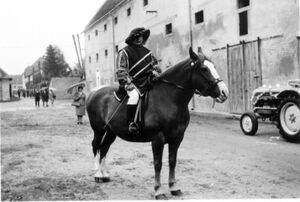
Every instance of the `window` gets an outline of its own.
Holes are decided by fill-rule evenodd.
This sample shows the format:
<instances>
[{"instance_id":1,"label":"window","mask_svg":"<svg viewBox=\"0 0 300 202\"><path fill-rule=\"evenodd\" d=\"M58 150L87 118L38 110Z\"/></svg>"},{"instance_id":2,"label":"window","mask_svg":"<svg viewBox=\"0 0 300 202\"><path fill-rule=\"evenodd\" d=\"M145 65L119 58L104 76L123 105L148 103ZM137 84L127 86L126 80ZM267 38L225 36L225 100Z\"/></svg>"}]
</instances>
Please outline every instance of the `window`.
<instances>
[{"instance_id":1,"label":"window","mask_svg":"<svg viewBox=\"0 0 300 202\"><path fill-rule=\"evenodd\" d=\"M115 47L115 51L118 52L119 50L119 48L117 44Z\"/></svg>"},{"instance_id":2,"label":"window","mask_svg":"<svg viewBox=\"0 0 300 202\"><path fill-rule=\"evenodd\" d=\"M105 49L105 56L108 56L108 51L109 50Z\"/></svg>"},{"instance_id":3,"label":"window","mask_svg":"<svg viewBox=\"0 0 300 202\"><path fill-rule=\"evenodd\" d=\"M200 47L197 48L197 53L200 54L198 53L202 53L202 48Z\"/></svg>"},{"instance_id":4,"label":"window","mask_svg":"<svg viewBox=\"0 0 300 202\"><path fill-rule=\"evenodd\" d=\"M172 23L168 24L165 26L165 33L167 34L171 34L172 32Z\"/></svg>"},{"instance_id":5,"label":"window","mask_svg":"<svg viewBox=\"0 0 300 202\"><path fill-rule=\"evenodd\" d=\"M89 56L89 63L91 63L91 56Z\"/></svg>"},{"instance_id":6,"label":"window","mask_svg":"<svg viewBox=\"0 0 300 202\"><path fill-rule=\"evenodd\" d=\"M104 24L104 31L108 30L107 29L107 24Z\"/></svg>"},{"instance_id":7,"label":"window","mask_svg":"<svg viewBox=\"0 0 300 202\"><path fill-rule=\"evenodd\" d=\"M247 11L245 11L240 13L239 14L239 26L240 36L248 34L248 18Z\"/></svg>"},{"instance_id":8,"label":"window","mask_svg":"<svg viewBox=\"0 0 300 202\"><path fill-rule=\"evenodd\" d=\"M95 36L98 36L98 30L95 30Z\"/></svg>"},{"instance_id":9,"label":"window","mask_svg":"<svg viewBox=\"0 0 300 202\"><path fill-rule=\"evenodd\" d=\"M195 13L195 24L198 24L204 22L204 19L203 10L200 11Z\"/></svg>"},{"instance_id":10,"label":"window","mask_svg":"<svg viewBox=\"0 0 300 202\"><path fill-rule=\"evenodd\" d=\"M238 8L242 8L250 5L248 4L250 3L249 0L238 0Z\"/></svg>"},{"instance_id":11,"label":"window","mask_svg":"<svg viewBox=\"0 0 300 202\"><path fill-rule=\"evenodd\" d=\"M88 40L90 40L90 35L88 35Z\"/></svg>"},{"instance_id":12,"label":"window","mask_svg":"<svg viewBox=\"0 0 300 202\"><path fill-rule=\"evenodd\" d=\"M97 63L99 59L99 54L97 52L96 54L96 59Z\"/></svg>"},{"instance_id":13,"label":"window","mask_svg":"<svg viewBox=\"0 0 300 202\"><path fill-rule=\"evenodd\" d=\"M127 16L130 16L131 14L131 8L128 8L127 11Z\"/></svg>"},{"instance_id":14,"label":"window","mask_svg":"<svg viewBox=\"0 0 300 202\"><path fill-rule=\"evenodd\" d=\"M146 6L148 5L148 0L143 0L143 5Z\"/></svg>"},{"instance_id":15,"label":"window","mask_svg":"<svg viewBox=\"0 0 300 202\"><path fill-rule=\"evenodd\" d=\"M117 24L118 22L118 17L115 17L114 19L114 23Z\"/></svg>"}]
</instances>

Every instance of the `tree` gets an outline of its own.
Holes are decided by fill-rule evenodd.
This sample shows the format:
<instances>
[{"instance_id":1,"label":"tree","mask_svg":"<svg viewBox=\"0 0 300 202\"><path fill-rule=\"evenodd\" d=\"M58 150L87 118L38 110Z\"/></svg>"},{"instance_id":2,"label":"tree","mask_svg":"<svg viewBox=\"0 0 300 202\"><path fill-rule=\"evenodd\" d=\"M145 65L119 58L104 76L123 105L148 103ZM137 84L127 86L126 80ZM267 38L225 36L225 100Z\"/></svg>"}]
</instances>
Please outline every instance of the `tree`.
<instances>
[{"instance_id":1,"label":"tree","mask_svg":"<svg viewBox=\"0 0 300 202\"><path fill-rule=\"evenodd\" d=\"M62 52L59 48L55 46L49 45L46 49L46 53L43 68L46 81L47 79L49 82L52 77L59 77L66 76L68 75L70 71L70 67L69 66L66 62L64 56Z\"/></svg>"}]
</instances>

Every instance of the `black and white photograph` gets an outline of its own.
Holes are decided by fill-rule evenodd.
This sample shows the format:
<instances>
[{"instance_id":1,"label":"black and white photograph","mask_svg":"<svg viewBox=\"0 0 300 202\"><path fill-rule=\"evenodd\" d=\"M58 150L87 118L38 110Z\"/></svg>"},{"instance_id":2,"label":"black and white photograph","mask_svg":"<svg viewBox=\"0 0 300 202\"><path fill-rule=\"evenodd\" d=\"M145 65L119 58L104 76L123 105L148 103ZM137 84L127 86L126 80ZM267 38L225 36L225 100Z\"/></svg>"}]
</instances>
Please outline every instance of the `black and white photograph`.
<instances>
[{"instance_id":1,"label":"black and white photograph","mask_svg":"<svg viewBox=\"0 0 300 202\"><path fill-rule=\"evenodd\" d=\"M299 201L300 194L300 0L67 0L0 0L0 97L1 171L1 201L88 201L179 200L205 201L226 200L265 200Z\"/></svg>"}]
</instances>

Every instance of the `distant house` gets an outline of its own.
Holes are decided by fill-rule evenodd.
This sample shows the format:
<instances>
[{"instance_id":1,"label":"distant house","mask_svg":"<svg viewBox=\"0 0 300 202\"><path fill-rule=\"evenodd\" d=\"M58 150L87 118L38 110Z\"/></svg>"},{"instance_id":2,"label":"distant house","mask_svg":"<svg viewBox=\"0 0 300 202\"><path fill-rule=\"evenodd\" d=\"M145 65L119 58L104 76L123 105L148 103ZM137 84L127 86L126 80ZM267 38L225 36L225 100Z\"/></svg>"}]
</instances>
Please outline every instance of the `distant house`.
<instances>
[{"instance_id":1,"label":"distant house","mask_svg":"<svg viewBox=\"0 0 300 202\"><path fill-rule=\"evenodd\" d=\"M67 91L68 87L81 81L80 77L55 77L51 79L49 87L55 89L54 93L55 93L57 99L72 99L73 97L73 95L72 94L68 94Z\"/></svg>"},{"instance_id":2,"label":"distant house","mask_svg":"<svg viewBox=\"0 0 300 202\"><path fill-rule=\"evenodd\" d=\"M7 101L9 101L10 100L12 96L12 92L11 85L12 78L8 76L8 75L1 67L0 69L0 102Z\"/></svg>"},{"instance_id":3,"label":"distant house","mask_svg":"<svg viewBox=\"0 0 300 202\"><path fill-rule=\"evenodd\" d=\"M10 75L10 76L12 79L11 83L12 93L13 95L17 95L17 91L20 89L23 89L23 80L22 75Z\"/></svg>"},{"instance_id":4,"label":"distant house","mask_svg":"<svg viewBox=\"0 0 300 202\"><path fill-rule=\"evenodd\" d=\"M33 84L39 83L41 82L44 75L43 70L44 57L40 57L31 65L27 67L24 71L24 82L26 86L27 89L33 88Z\"/></svg>"}]
</instances>

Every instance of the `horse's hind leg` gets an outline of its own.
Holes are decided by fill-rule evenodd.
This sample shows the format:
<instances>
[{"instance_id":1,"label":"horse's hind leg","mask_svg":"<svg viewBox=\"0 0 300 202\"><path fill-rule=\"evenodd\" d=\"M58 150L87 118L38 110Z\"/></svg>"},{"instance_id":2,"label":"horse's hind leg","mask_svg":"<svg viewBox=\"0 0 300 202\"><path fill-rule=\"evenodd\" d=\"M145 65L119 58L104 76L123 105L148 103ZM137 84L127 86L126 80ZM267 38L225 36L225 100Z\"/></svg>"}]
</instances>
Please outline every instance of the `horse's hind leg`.
<instances>
[{"instance_id":1,"label":"horse's hind leg","mask_svg":"<svg viewBox=\"0 0 300 202\"><path fill-rule=\"evenodd\" d=\"M106 161L106 156L111 144L113 143L116 138L116 137L108 128L107 130L102 138L101 142L100 143L100 157L98 162L100 163L99 169L95 175L95 180L96 182L100 182L100 180L104 182L106 182L110 181L109 174L106 164L105 159Z\"/></svg>"},{"instance_id":2,"label":"horse's hind leg","mask_svg":"<svg viewBox=\"0 0 300 202\"><path fill-rule=\"evenodd\" d=\"M99 163L100 161L100 151L101 141L105 132L105 130L101 130L99 131L98 129L94 129L94 138L92 142L92 148L95 160L95 166L94 170L98 170L100 167Z\"/></svg>"}]
</instances>

